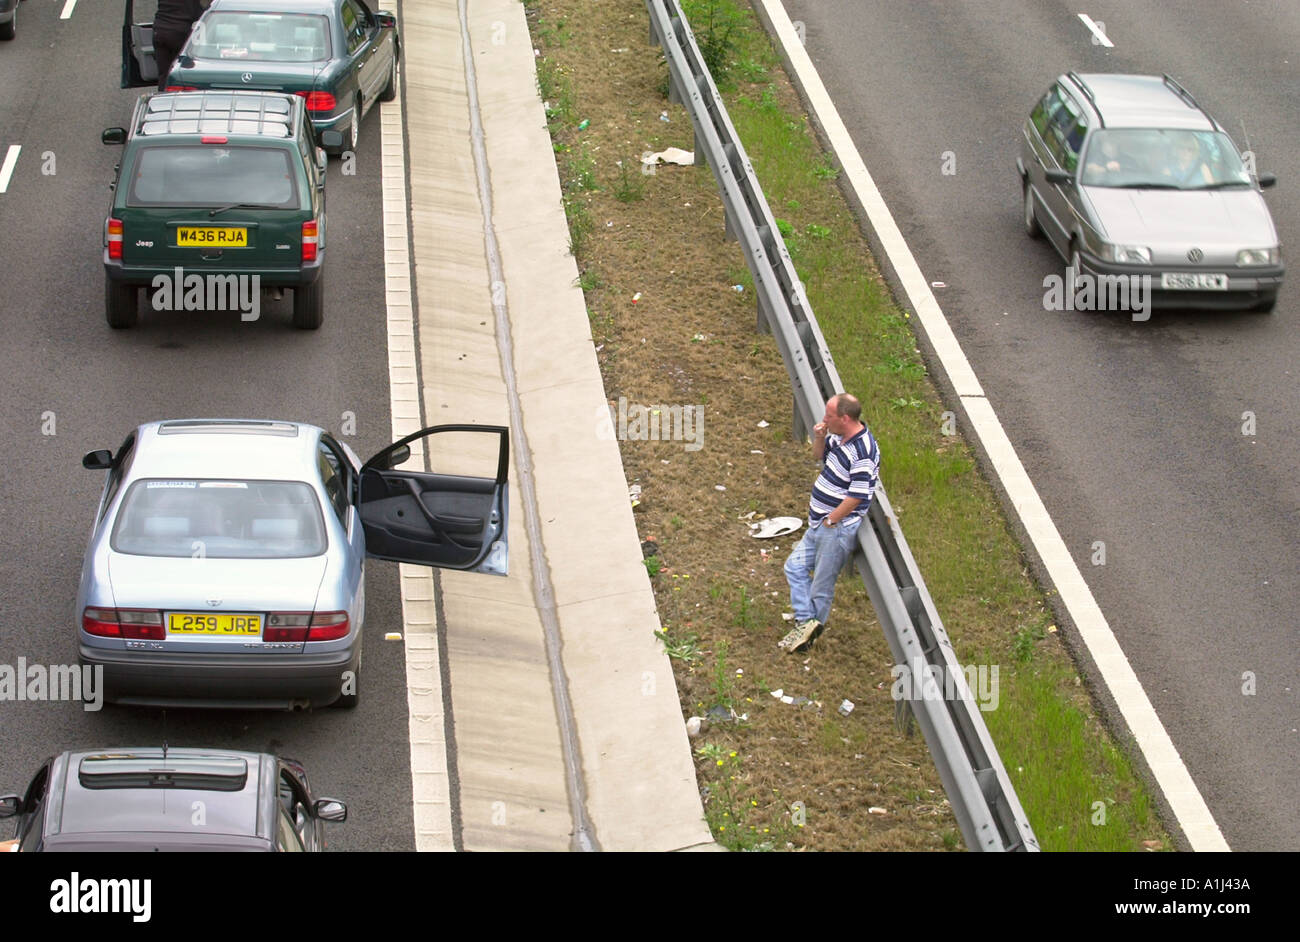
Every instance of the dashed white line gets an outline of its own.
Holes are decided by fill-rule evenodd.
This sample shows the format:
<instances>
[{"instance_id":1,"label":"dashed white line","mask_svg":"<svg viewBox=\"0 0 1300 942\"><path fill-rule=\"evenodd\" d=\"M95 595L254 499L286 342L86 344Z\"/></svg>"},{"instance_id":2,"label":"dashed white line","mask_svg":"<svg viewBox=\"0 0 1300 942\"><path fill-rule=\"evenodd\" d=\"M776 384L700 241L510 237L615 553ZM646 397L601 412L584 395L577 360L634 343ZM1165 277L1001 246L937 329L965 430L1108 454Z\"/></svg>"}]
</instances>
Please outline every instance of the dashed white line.
<instances>
[{"instance_id":1,"label":"dashed white line","mask_svg":"<svg viewBox=\"0 0 1300 942\"><path fill-rule=\"evenodd\" d=\"M14 144L9 146L8 150L3 163L0 167L0 194L6 193L18 156L22 146Z\"/></svg>"},{"instance_id":2,"label":"dashed white line","mask_svg":"<svg viewBox=\"0 0 1300 942\"><path fill-rule=\"evenodd\" d=\"M1105 33L1103 24L1099 24L1088 15L1084 13L1077 14L1079 18L1093 34L1095 42L1108 48L1113 48L1114 44Z\"/></svg>"},{"instance_id":3,"label":"dashed white line","mask_svg":"<svg viewBox=\"0 0 1300 942\"><path fill-rule=\"evenodd\" d=\"M848 180L889 258L900 282L970 418L975 436L984 446L997 474L1089 651L1193 850L1226 851L1230 848L1078 568L981 387L928 284L839 115L780 0L758 0L813 111L832 146Z\"/></svg>"},{"instance_id":4,"label":"dashed white line","mask_svg":"<svg viewBox=\"0 0 1300 942\"><path fill-rule=\"evenodd\" d=\"M65 20L70 19L76 4L77 0L66 0L59 18Z\"/></svg>"}]
</instances>

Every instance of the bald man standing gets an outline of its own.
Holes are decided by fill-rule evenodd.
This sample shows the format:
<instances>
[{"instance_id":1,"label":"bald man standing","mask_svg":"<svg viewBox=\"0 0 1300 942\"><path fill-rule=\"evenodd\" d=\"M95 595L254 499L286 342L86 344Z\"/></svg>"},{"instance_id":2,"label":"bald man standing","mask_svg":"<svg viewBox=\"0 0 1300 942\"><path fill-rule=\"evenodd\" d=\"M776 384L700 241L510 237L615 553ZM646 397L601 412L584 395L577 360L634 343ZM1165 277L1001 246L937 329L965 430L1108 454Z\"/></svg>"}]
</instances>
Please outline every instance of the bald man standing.
<instances>
[{"instance_id":1,"label":"bald man standing","mask_svg":"<svg viewBox=\"0 0 1300 942\"><path fill-rule=\"evenodd\" d=\"M794 546L784 568L790 587L795 626L777 645L789 654L807 647L828 621L837 577L856 545L858 531L877 486L880 455L876 441L861 420L861 403L854 397L843 392L828 400L823 420L814 427L814 449L816 458L824 464L813 487L809 510L809 526L803 538Z\"/></svg>"}]
</instances>

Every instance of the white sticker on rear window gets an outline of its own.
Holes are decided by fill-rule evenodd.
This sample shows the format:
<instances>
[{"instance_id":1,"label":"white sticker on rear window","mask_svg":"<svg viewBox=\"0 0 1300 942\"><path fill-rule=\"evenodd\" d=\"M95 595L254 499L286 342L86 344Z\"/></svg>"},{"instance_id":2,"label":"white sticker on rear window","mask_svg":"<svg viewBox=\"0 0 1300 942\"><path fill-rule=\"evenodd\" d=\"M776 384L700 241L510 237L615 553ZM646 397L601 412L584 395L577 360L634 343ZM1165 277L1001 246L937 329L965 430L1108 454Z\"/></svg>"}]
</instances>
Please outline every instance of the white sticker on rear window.
<instances>
[{"instance_id":1,"label":"white sticker on rear window","mask_svg":"<svg viewBox=\"0 0 1300 942\"><path fill-rule=\"evenodd\" d=\"M248 489L248 484L244 482L216 481L206 481L199 484L200 488L233 488Z\"/></svg>"},{"instance_id":2,"label":"white sticker on rear window","mask_svg":"<svg viewBox=\"0 0 1300 942\"><path fill-rule=\"evenodd\" d=\"M150 481L145 483L148 489L163 488L195 488L198 482L190 481Z\"/></svg>"}]
</instances>

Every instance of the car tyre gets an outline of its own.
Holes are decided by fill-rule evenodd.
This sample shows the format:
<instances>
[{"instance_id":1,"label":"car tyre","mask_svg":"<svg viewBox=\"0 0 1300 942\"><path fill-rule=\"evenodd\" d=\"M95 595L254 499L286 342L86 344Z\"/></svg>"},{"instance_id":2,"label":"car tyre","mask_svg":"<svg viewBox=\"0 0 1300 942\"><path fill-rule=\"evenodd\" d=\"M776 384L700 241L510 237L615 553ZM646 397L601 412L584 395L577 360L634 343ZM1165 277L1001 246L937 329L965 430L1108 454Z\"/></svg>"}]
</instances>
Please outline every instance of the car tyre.
<instances>
[{"instance_id":1,"label":"car tyre","mask_svg":"<svg viewBox=\"0 0 1300 942\"><path fill-rule=\"evenodd\" d=\"M1027 178L1023 184L1024 202L1024 225L1027 235L1031 238L1037 239L1042 237L1043 232L1037 220L1034 206L1032 185Z\"/></svg>"},{"instance_id":2,"label":"car tyre","mask_svg":"<svg viewBox=\"0 0 1300 942\"><path fill-rule=\"evenodd\" d=\"M379 100L383 102L390 102L396 99L397 95L398 67L397 55L395 53L390 72L390 77L387 85L379 97Z\"/></svg>"},{"instance_id":3,"label":"car tyre","mask_svg":"<svg viewBox=\"0 0 1300 942\"><path fill-rule=\"evenodd\" d=\"M314 330L319 328L323 321L323 271L312 284L296 286L293 290L293 324L297 329Z\"/></svg>"},{"instance_id":4,"label":"car tyre","mask_svg":"<svg viewBox=\"0 0 1300 942\"><path fill-rule=\"evenodd\" d=\"M138 286L115 281L106 276L105 306L107 323L114 329L124 329L136 326L139 318L138 307L139 293Z\"/></svg>"},{"instance_id":5,"label":"car tyre","mask_svg":"<svg viewBox=\"0 0 1300 942\"><path fill-rule=\"evenodd\" d=\"M1083 272L1081 256L1076 243L1072 241L1069 247L1069 259L1065 274L1067 290L1072 290L1079 284L1079 279Z\"/></svg>"},{"instance_id":6,"label":"car tyre","mask_svg":"<svg viewBox=\"0 0 1300 942\"><path fill-rule=\"evenodd\" d=\"M0 26L0 40L8 41L14 39L16 35L16 24L18 8L15 7L13 15L10 21Z\"/></svg>"}]
</instances>

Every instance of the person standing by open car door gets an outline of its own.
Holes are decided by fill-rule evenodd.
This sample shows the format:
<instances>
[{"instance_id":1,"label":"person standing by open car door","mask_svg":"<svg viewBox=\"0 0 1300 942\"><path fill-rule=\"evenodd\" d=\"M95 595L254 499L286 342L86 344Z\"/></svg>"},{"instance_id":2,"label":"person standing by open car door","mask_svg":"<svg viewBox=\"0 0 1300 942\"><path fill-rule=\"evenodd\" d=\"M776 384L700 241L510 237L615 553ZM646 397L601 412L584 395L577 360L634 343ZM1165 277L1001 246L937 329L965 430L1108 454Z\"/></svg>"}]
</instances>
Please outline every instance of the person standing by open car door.
<instances>
[{"instance_id":1,"label":"person standing by open car door","mask_svg":"<svg viewBox=\"0 0 1300 942\"><path fill-rule=\"evenodd\" d=\"M159 0L153 24L153 46L158 69L158 91L165 90L169 72L189 36L192 28L209 4L211 0Z\"/></svg>"}]
</instances>

